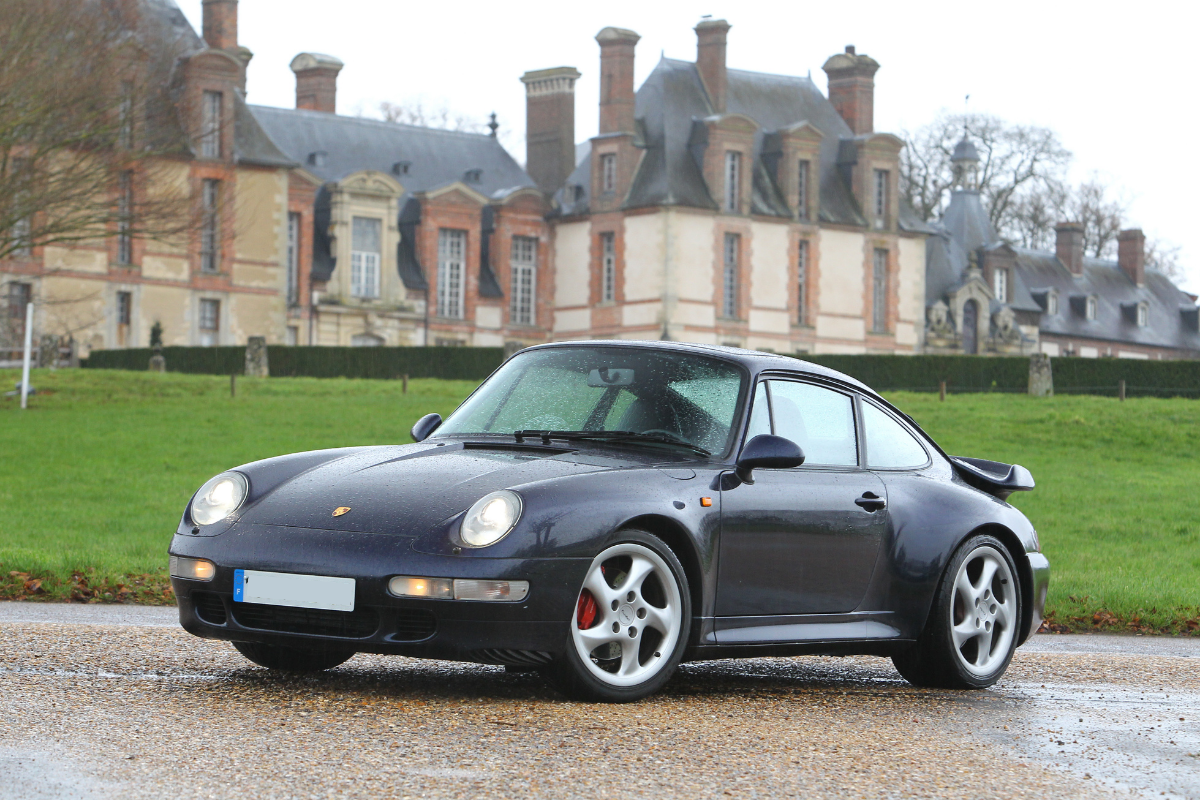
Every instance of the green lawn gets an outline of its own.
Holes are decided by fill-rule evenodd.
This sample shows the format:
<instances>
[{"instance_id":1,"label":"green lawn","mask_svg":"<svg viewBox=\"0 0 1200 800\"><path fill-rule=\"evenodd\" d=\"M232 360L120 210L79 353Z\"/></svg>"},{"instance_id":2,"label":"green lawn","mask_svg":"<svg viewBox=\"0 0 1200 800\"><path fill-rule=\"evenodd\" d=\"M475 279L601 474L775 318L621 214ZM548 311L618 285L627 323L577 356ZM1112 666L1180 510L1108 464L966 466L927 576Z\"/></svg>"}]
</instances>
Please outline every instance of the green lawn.
<instances>
[{"instance_id":1,"label":"green lawn","mask_svg":"<svg viewBox=\"0 0 1200 800\"><path fill-rule=\"evenodd\" d=\"M0 596L164 601L165 548L188 496L208 477L235 464L297 450L365 444L407 442L410 425L424 412L449 413L472 387L472 383L414 379L404 395L399 382L338 379L238 379L236 398L230 398L228 377L79 370L35 373L32 382L42 391L23 414L15 398L0 399ZM889 397L928 429L948 452L1022 463L1033 471L1039 488L1012 498L1033 520L1054 568L1049 605L1056 623L1086 627L1112 614L1125 626L1181 630L1200 618L1200 525L1192 504L1200 476L1200 401L1063 397L1043 400L1008 394L950 396L943 404L935 395L897 393ZM0 371L0 386L12 387L19 375Z\"/></svg>"}]
</instances>

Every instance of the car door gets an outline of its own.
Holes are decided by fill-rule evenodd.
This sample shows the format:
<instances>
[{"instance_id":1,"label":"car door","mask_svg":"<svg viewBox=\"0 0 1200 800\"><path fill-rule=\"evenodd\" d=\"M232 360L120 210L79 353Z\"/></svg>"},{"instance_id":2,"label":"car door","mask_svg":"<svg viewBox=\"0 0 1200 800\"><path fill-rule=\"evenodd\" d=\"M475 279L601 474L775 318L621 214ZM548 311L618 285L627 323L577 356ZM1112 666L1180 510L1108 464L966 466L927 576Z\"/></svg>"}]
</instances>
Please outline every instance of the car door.
<instances>
[{"instance_id":1,"label":"car door","mask_svg":"<svg viewBox=\"0 0 1200 800\"><path fill-rule=\"evenodd\" d=\"M716 609L718 617L827 614L854 611L866 593L888 522L885 485L878 476L861 467L855 399L851 393L798 380L770 379L757 385L747 439L767 431L796 442L806 454L805 464L794 469L755 469L753 484L742 484L723 491Z\"/></svg>"}]
</instances>

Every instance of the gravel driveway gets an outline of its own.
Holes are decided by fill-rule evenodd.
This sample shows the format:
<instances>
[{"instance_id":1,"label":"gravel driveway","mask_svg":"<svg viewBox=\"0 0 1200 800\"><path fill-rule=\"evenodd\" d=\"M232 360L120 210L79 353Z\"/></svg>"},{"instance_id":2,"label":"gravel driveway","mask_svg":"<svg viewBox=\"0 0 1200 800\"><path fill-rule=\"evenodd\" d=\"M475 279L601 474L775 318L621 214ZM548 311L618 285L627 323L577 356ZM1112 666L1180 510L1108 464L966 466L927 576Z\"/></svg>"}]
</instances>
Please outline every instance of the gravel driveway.
<instances>
[{"instance_id":1,"label":"gravel driveway","mask_svg":"<svg viewBox=\"0 0 1200 800\"><path fill-rule=\"evenodd\" d=\"M916 690L903 682L886 660L866 657L735 660L685 665L663 693L635 705L611 706L565 702L533 674L510 674L496 667L359 655L336 670L311 678L279 678L246 662L226 643L196 639L174 626L173 609L0 604L0 797L49 798L538 797L1019 797L1200 796L1200 641L1042 635L1020 650L1006 678L990 692Z\"/></svg>"}]
</instances>

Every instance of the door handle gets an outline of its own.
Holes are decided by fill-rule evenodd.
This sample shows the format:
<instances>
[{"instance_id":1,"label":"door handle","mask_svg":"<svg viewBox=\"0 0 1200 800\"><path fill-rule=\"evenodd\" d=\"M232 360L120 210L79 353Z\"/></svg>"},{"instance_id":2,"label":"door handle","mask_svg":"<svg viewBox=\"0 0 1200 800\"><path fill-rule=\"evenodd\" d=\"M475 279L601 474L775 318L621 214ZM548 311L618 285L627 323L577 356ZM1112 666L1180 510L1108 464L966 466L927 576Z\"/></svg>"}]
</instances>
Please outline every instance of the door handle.
<instances>
[{"instance_id":1,"label":"door handle","mask_svg":"<svg viewBox=\"0 0 1200 800\"><path fill-rule=\"evenodd\" d=\"M872 492L868 491L853 502L857 505L870 513L880 510L885 509L887 505L886 499L880 497Z\"/></svg>"}]
</instances>

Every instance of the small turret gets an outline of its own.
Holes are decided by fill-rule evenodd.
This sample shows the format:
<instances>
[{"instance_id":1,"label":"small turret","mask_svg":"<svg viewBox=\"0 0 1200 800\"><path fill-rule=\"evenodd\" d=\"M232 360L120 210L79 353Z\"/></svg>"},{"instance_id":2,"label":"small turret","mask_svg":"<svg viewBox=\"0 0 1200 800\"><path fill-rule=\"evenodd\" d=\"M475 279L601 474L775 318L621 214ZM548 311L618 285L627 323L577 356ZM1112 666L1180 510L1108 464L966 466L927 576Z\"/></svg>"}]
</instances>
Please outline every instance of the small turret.
<instances>
[{"instance_id":1,"label":"small turret","mask_svg":"<svg viewBox=\"0 0 1200 800\"><path fill-rule=\"evenodd\" d=\"M953 169L953 190L979 191L979 163L980 159L976 148L964 131L964 136L956 145L952 155L951 161Z\"/></svg>"}]
</instances>

